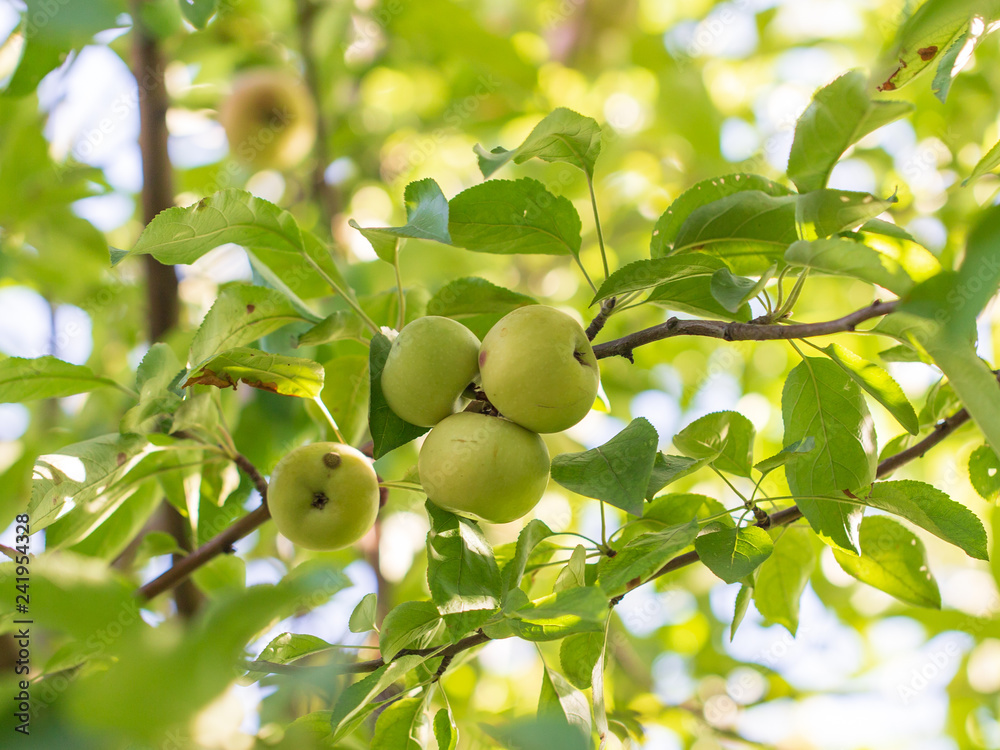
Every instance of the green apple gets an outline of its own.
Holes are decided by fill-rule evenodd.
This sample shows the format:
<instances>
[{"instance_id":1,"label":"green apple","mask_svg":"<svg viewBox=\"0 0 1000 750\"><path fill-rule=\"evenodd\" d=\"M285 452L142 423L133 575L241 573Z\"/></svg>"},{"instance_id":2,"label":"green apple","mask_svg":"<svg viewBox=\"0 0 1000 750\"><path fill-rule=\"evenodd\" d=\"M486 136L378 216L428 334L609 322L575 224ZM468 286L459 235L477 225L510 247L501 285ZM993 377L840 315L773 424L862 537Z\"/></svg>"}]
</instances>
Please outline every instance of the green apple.
<instances>
[{"instance_id":1,"label":"green apple","mask_svg":"<svg viewBox=\"0 0 1000 750\"><path fill-rule=\"evenodd\" d=\"M494 325L483 339L479 359L482 387L487 397L503 416L532 431L542 433L559 432L579 422L591 409L599 388L599 369L592 347L582 327L570 316L554 308L541 305L532 305L514 310Z\"/></svg>"},{"instance_id":2,"label":"green apple","mask_svg":"<svg viewBox=\"0 0 1000 750\"><path fill-rule=\"evenodd\" d=\"M387 403L394 413L411 424L427 427L433 426L461 407L461 394L477 375L480 343L478 338L462 324L449 318L437 316L428 316L417 319L405 326L392 343L381 377L381 387Z\"/></svg>"},{"instance_id":3,"label":"green apple","mask_svg":"<svg viewBox=\"0 0 1000 750\"><path fill-rule=\"evenodd\" d=\"M219 119L226 132L231 154L237 159L257 169L268 168L287 169L301 162L311 151L316 135L316 110L310 91L299 78L288 72L276 69L256 68L239 74L233 83L231 92L221 106Z\"/></svg>"},{"instance_id":4,"label":"green apple","mask_svg":"<svg viewBox=\"0 0 1000 750\"><path fill-rule=\"evenodd\" d=\"M492 523L506 523L524 516L535 506L544 493L549 478L549 454L540 436L503 418L470 412L461 412L448 417L432 429L421 447L418 459L418 470L422 486L429 499L441 508Z\"/></svg>"},{"instance_id":5,"label":"green apple","mask_svg":"<svg viewBox=\"0 0 1000 750\"><path fill-rule=\"evenodd\" d=\"M319 442L297 448L282 457L272 473L268 489L267 504L278 531L296 545L313 550L331 550L346 547L360 539L374 524L379 508L379 485L371 460L359 451L349 446L331 442Z\"/></svg>"}]
</instances>

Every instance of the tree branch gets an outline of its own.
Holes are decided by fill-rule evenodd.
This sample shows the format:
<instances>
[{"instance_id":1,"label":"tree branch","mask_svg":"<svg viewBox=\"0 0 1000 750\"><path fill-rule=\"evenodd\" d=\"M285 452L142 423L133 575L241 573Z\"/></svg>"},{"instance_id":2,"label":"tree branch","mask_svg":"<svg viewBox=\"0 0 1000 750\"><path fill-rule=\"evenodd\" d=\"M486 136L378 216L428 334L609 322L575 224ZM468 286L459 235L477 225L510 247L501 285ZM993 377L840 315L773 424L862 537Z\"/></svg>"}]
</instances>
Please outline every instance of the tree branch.
<instances>
[{"instance_id":1,"label":"tree branch","mask_svg":"<svg viewBox=\"0 0 1000 750\"><path fill-rule=\"evenodd\" d=\"M963 409L937 424L931 434L912 446L886 459L879 464L877 477L881 478L891 473L901 466L910 461L923 456L927 451L942 441L970 419L968 411Z\"/></svg>"},{"instance_id":2,"label":"tree branch","mask_svg":"<svg viewBox=\"0 0 1000 750\"><path fill-rule=\"evenodd\" d=\"M614 356L621 356L633 361L632 353L635 348L657 341L683 335L703 336L731 341L742 340L763 341L807 338L854 330L857 325L867 320L889 314L896 309L899 301L875 302L868 306L835 320L814 323L782 324L743 323L708 320L683 320L673 317L663 323L596 346L593 351L598 359Z\"/></svg>"},{"instance_id":3,"label":"tree branch","mask_svg":"<svg viewBox=\"0 0 1000 750\"><path fill-rule=\"evenodd\" d=\"M138 589L136 595L146 599L151 599L181 583L194 571L219 555L230 552L234 543L246 536L270 518L267 502L268 483L251 461L238 452L233 459L234 463L251 479L262 499L261 505L240 519L192 553L182 558L175 558L173 565L161 575Z\"/></svg>"},{"instance_id":4,"label":"tree branch","mask_svg":"<svg viewBox=\"0 0 1000 750\"><path fill-rule=\"evenodd\" d=\"M923 456L929 450L944 440L970 419L968 412L962 409L936 425L933 432L915 445L889 457L878 464L876 478L883 478L910 461ZM646 582L696 562L700 559L697 552L692 551L671 559ZM769 527L788 525L803 517L799 508L794 505L769 515ZM765 527L765 522L757 522L756 526Z\"/></svg>"},{"instance_id":5,"label":"tree branch","mask_svg":"<svg viewBox=\"0 0 1000 750\"><path fill-rule=\"evenodd\" d=\"M249 671L272 673L298 673L305 669L314 669L334 672L341 674L353 674L373 672L386 664L383 658L347 664L337 664L317 666L299 666L288 664L278 664L266 661L255 661L246 663L245 668ZM442 657L445 666L457 655L464 651L485 643L492 639L480 630L475 633L460 640L450 646L443 648L439 646L419 649L403 649L397 653L396 657L409 655Z\"/></svg>"},{"instance_id":6,"label":"tree branch","mask_svg":"<svg viewBox=\"0 0 1000 750\"><path fill-rule=\"evenodd\" d=\"M173 566L157 578L138 589L136 594L145 599L153 598L182 582L195 570L219 555L230 551L233 544L247 535L271 517L265 502L189 555L175 562Z\"/></svg>"},{"instance_id":7,"label":"tree branch","mask_svg":"<svg viewBox=\"0 0 1000 750\"><path fill-rule=\"evenodd\" d=\"M323 89L320 79L321 75L314 57L312 47L312 33L315 28L315 17L319 9L314 0L295 0L296 22L299 38L299 44L304 70L305 82L313 97L316 109L314 159L311 177L311 192L313 197L317 199L325 225L324 231L328 234L332 232L332 219L338 214L340 201L338 191L326 181L326 169L329 163L328 148L328 139L329 135L323 108L324 104Z\"/></svg>"}]
</instances>

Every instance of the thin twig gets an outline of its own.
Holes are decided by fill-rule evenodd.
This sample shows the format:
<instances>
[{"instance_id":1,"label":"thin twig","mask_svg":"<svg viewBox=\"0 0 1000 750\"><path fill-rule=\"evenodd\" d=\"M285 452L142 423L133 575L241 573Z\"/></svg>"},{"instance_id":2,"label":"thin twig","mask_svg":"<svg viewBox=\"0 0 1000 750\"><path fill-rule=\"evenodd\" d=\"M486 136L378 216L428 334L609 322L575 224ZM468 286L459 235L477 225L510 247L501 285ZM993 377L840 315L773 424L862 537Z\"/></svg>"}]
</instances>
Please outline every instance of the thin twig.
<instances>
[{"instance_id":1,"label":"thin twig","mask_svg":"<svg viewBox=\"0 0 1000 750\"><path fill-rule=\"evenodd\" d=\"M888 475L904 464L922 456L930 449L939 443L961 426L970 420L970 415L965 408L938 423L931 434L912 446L886 459L878 465L878 478Z\"/></svg>"},{"instance_id":2,"label":"thin twig","mask_svg":"<svg viewBox=\"0 0 1000 750\"><path fill-rule=\"evenodd\" d=\"M602 302L600 311L590 323L585 332L588 340L592 341L603 328L616 305L616 297L611 297Z\"/></svg>"},{"instance_id":3,"label":"thin twig","mask_svg":"<svg viewBox=\"0 0 1000 750\"><path fill-rule=\"evenodd\" d=\"M786 325L778 324L744 323L707 320L683 320L673 317L663 323L596 346L593 351L598 359L614 356L621 356L633 361L632 353L637 347L676 336L689 335L716 338L728 341L745 340L761 341L805 338L855 330L857 325L870 319L887 315L896 309L899 301L877 302L836 320Z\"/></svg>"},{"instance_id":4,"label":"thin twig","mask_svg":"<svg viewBox=\"0 0 1000 750\"><path fill-rule=\"evenodd\" d=\"M316 666L299 666L287 664L277 664L265 661L248 662L245 666L248 671L271 673L300 673L304 670L320 670L343 674L355 674L372 672L386 665L385 659L379 658L350 664L335 664ZM442 664L446 668L454 657L460 653L492 640L480 629L475 633L460 640L450 646L443 648L439 646L419 649L404 649L398 652L394 658L411 655L422 656L438 656L442 658Z\"/></svg>"}]
</instances>

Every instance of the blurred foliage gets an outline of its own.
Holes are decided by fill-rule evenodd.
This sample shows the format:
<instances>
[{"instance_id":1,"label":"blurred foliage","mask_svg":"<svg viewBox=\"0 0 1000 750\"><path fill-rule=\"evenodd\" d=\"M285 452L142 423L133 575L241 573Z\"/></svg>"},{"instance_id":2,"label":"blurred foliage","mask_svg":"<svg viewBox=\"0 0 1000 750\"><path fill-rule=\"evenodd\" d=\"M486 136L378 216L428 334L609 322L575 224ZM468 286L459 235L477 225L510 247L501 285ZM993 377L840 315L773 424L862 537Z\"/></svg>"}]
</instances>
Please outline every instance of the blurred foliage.
<instances>
[{"instance_id":1,"label":"blurred foliage","mask_svg":"<svg viewBox=\"0 0 1000 750\"><path fill-rule=\"evenodd\" d=\"M652 226L674 198L700 181L735 172L755 172L782 183L795 123L816 89L851 68L884 70L903 13L922 3L890 1L532 0L327 0L153 0L140 5L165 55L176 203L186 206L223 188L244 188L281 206L334 249L339 268L367 314L379 325L397 325L394 271L349 224L403 227L405 184L432 177L449 197L482 180L473 146L515 148L545 114L564 106L600 121L605 139L593 182L612 269L648 257ZM196 624L176 624L168 596L143 607L144 630L129 589L164 568L171 542L152 533L111 568L92 559L115 560L164 495L183 511L199 544L243 514L252 485L216 465L190 472L176 466L156 489L135 493L61 564L31 569L39 609L32 644L32 748L328 748L329 712L345 680L329 672L262 677L263 690L233 687L227 667L252 642L251 659L279 632L318 633L331 643L372 644L346 628L351 608L380 581L379 616L401 602L426 599L423 496L393 488L382 516L382 536L357 551L317 554L291 548L267 525L195 578L211 602ZM1000 747L999 563L976 563L935 537L921 535L945 603L941 611L913 607L848 578L813 535L790 530L786 545L815 564L796 638L752 612L730 645L736 585L723 584L701 565L673 573L625 599L610 622L607 666L608 746L735 748L741 735L781 747ZM0 109L0 351L23 358L55 354L130 388L147 348L140 263L109 264L109 248L132 248L140 232L135 137L139 91L124 83L134 41L125 4L30 0L0 51L0 75L9 78ZM931 86L932 70L890 96L914 104L914 114L861 140L834 171L831 186L898 198L890 213L949 269L960 256L975 212L995 202L999 179L989 172L962 186L1000 137L1000 35L986 36L941 102ZM797 358L788 345L677 337L601 363L609 410L583 429L546 437L552 455L595 447L639 415L651 419L665 448L677 429L709 411L734 408L756 425L756 457L782 450L781 390ZM559 644L504 641L458 659L423 707L400 701L382 716L449 707L460 729L459 747L571 747L579 737L535 714L539 686L560 663ZM234 75L257 65L300 71L314 89L325 132L312 157L289 170L253 173L226 154L216 114ZM486 255L411 239L399 252L408 319L421 315L450 281L474 276L589 317L592 292L566 257ZM36 457L117 430L119 417L134 402L123 389L104 388L85 395L1 408L0 528L24 510ZM218 404L237 446L266 475L288 448L326 435L320 410L274 394L245 390L207 393ZM366 387L367 348L351 336L295 349L306 322L263 337L266 351L327 362L325 404L360 442L365 420L337 392ZM166 343L180 359L224 282L251 274L237 252L224 248L180 270L183 321ZM968 425L898 476L932 482L1000 531L1000 514L970 487L964 465L983 437ZM584 220L581 262L594 279L602 272L586 177L565 164L533 160L517 169L573 203ZM872 286L840 277L812 276L794 312L797 320L827 320L873 302ZM928 428L957 407L928 365L902 361L891 368ZM551 526L600 534L595 502L552 485L536 514ZM649 304L610 318L603 341L664 321L670 313ZM728 486L703 471L677 481L671 490L734 502ZM257 588L309 563L325 598L301 604L302 579ZM417 457L412 443L379 460L381 476L403 480ZM902 432L887 410L871 405L880 446ZM980 321L980 351L988 358L999 342L990 307ZM874 362L885 341L856 336L852 351ZM550 592L559 567L537 569L531 591ZM520 531L516 525L487 529L498 552ZM94 80L91 59L99 61L120 91ZM5 691L14 676L9 653L0 653ZM317 310L324 316L346 308L330 297ZM784 479L770 475L767 491L785 496ZM13 731L9 709L0 721L5 744ZM371 720L360 735L390 731ZM108 693L108 685L133 686L127 694ZM366 747L356 736L337 747Z\"/></svg>"}]
</instances>

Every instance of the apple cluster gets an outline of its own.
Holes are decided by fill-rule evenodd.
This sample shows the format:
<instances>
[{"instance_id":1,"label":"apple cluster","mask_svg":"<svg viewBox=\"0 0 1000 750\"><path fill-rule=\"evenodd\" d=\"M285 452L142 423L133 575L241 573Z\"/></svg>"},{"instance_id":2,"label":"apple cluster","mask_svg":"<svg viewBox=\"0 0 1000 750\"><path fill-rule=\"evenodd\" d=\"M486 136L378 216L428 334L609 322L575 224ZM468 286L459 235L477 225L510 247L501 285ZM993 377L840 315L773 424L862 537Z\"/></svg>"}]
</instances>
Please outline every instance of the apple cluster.
<instances>
[{"instance_id":1,"label":"apple cluster","mask_svg":"<svg viewBox=\"0 0 1000 750\"><path fill-rule=\"evenodd\" d=\"M487 333L482 342L467 328L453 319L435 316L423 317L405 326L393 342L382 373L381 388L390 409L405 422L432 428L419 451L418 467L421 483L429 499L444 509L493 523L506 523L522 517L536 505L547 487L550 455L539 433L559 432L579 422L590 411L599 388L599 368L585 331L573 318L550 306L532 305L510 312ZM477 404L469 405L473 393Z\"/></svg>"}]
</instances>

